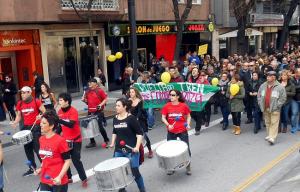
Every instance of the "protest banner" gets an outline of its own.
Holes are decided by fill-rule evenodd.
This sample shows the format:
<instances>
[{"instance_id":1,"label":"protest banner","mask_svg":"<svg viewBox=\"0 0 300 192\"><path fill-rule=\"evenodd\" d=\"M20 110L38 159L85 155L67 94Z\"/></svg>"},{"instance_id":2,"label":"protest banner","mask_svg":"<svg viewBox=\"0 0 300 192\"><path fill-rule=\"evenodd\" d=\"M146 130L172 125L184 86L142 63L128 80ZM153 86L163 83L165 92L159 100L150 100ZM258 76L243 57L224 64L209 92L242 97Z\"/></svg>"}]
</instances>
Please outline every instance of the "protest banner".
<instances>
[{"instance_id":1,"label":"protest banner","mask_svg":"<svg viewBox=\"0 0 300 192\"><path fill-rule=\"evenodd\" d=\"M189 106L192 111L202 111L205 105L212 95L213 96L220 88L216 86L207 85L192 83L188 83L179 83L157 84L149 84L137 83L133 86L138 89L144 101L144 108L162 108L169 100L169 91L175 89L180 91L185 99L186 102Z\"/></svg>"}]
</instances>

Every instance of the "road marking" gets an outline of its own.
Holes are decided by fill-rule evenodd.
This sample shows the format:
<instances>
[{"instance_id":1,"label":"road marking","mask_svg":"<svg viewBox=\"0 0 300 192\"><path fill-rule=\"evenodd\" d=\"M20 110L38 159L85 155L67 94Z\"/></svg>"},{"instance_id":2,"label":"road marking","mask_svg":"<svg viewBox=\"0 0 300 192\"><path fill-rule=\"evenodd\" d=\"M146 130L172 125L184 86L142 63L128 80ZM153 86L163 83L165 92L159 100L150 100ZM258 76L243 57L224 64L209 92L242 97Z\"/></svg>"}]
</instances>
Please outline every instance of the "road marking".
<instances>
[{"instance_id":1,"label":"road marking","mask_svg":"<svg viewBox=\"0 0 300 192\"><path fill-rule=\"evenodd\" d=\"M211 122L209 126L208 127L204 127L200 130L204 130L212 127L219 124L219 122L224 118L221 118L217 119ZM163 140L158 142L151 145L151 147L153 150L153 151L160 145L165 142L166 142L166 139ZM88 170L86 170L86 173L87 177L90 177L94 175L95 174L93 170L93 168L92 168ZM79 182L80 180L79 175L77 174L73 176L72 177L73 183ZM188 132L189 136L195 134L195 130L193 129L189 131ZM144 151L145 154L148 153L148 150L145 146ZM228 118L231 119L231 116Z\"/></svg>"},{"instance_id":2,"label":"road marking","mask_svg":"<svg viewBox=\"0 0 300 192\"><path fill-rule=\"evenodd\" d=\"M252 175L247 179L232 190L232 192L241 192L244 190L256 181L262 176L269 171L283 160L293 153L294 152L299 149L300 145L300 142L298 142L291 147L289 148L276 158L270 162L265 166L261 169Z\"/></svg>"}]
</instances>

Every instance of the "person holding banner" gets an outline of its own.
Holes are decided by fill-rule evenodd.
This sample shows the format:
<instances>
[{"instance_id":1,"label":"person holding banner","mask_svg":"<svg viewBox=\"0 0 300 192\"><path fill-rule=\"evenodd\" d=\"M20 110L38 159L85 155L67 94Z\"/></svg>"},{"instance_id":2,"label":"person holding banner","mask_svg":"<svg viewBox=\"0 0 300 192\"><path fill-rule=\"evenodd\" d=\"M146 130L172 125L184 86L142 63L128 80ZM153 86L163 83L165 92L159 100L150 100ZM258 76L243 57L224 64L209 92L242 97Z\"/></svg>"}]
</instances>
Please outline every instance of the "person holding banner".
<instances>
[{"instance_id":1,"label":"person holding banner","mask_svg":"<svg viewBox=\"0 0 300 192\"><path fill-rule=\"evenodd\" d=\"M195 129L195 135L200 135L200 132L202 124L202 120L204 116L204 112L202 111L192 111L191 113L191 117L195 120L196 124ZM189 83L193 83L202 84L203 81L201 81L199 72L199 68L198 67L194 67L192 70L192 74L190 78L188 80Z\"/></svg>"},{"instance_id":2,"label":"person holding banner","mask_svg":"<svg viewBox=\"0 0 300 192\"><path fill-rule=\"evenodd\" d=\"M170 102L169 102L163 107L161 111L162 117L162 121L166 126L168 132L167 133L167 140L175 140L178 138L186 143L187 143L189 149L189 153L191 156L191 153L189 145L189 138L188 131L190 128L191 116L190 114L191 112L187 104L185 104L184 99L180 91L176 90L172 90L170 91L169 92L170 98ZM186 168L186 173L187 175L191 175L191 164L189 164ZM175 171L170 171L166 174L171 175L175 173Z\"/></svg>"},{"instance_id":3,"label":"person holding banner","mask_svg":"<svg viewBox=\"0 0 300 192\"><path fill-rule=\"evenodd\" d=\"M227 89L226 97L229 98L229 107L231 112L233 124L233 129L232 133L236 135L240 135L241 134L241 130L240 126L241 122L241 111L242 113L244 109L244 105L243 100L245 96L245 91L244 86L242 81L238 81L240 80L240 78L238 74L234 74L231 79L231 81L229 84L229 89ZM238 93L233 93L235 90L232 89L231 86L236 86L234 85L238 85L238 90L235 91Z\"/></svg>"}]
</instances>

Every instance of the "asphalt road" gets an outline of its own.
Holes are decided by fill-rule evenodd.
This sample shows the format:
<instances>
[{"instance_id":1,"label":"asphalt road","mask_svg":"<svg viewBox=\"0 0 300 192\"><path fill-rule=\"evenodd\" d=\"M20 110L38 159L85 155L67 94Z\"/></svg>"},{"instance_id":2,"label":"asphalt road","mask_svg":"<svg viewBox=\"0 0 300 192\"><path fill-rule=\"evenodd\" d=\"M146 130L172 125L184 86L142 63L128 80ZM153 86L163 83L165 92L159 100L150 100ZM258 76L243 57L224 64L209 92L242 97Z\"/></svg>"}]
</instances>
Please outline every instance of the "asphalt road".
<instances>
[{"instance_id":1,"label":"asphalt road","mask_svg":"<svg viewBox=\"0 0 300 192\"><path fill-rule=\"evenodd\" d=\"M191 132L190 141L192 156L192 176L187 176L183 170L171 176L167 176L165 171L159 168L156 158L150 159L146 158L144 163L140 168L148 192L158 192L162 191L171 192L180 192L184 191L189 192L195 191L208 192L220 192L239 191L238 186L250 186L248 189L256 185L255 181L266 180L263 175L259 178L256 173L261 173L263 168L270 165L273 171L276 167L272 168L273 160L279 156L292 146L299 142L299 133L293 135L289 133L284 134L280 134L276 144L273 146L268 145L264 139L265 135L265 129L255 135L253 133L253 124L242 124L242 133L239 137L231 134L231 130L222 131L219 122L221 118L220 113L217 115L212 115L211 125L201 131L199 136L193 135L193 129ZM22 146L13 146L5 148L5 166L8 180L5 180L5 189L9 192L25 192L34 191L37 187L39 182L39 178L34 176L26 177L21 176L26 169L25 162L25 154ZM110 150L101 148L102 136L96 139L98 147L93 149L82 149L82 160L86 170L92 169L96 165L101 162L112 157L112 151ZM156 127L148 133L153 144L163 141L166 137L166 131L160 120L159 112L157 112ZM81 191L93 192L97 192L95 177L91 176L89 179L89 187L85 190L81 188L81 183L77 182L69 185L69 192L83 192ZM138 191L135 183L132 183L126 190L133 192ZM107 132L111 135L112 120L108 120ZM254 181L248 181L246 180L254 174ZM243 115L242 122L245 122L245 115ZM269 187L275 186L273 182ZM262 191L253 189L252 191ZM76 171L72 169L75 175ZM281 178L285 175L281 175Z\"/></svg>"}]
</instances>

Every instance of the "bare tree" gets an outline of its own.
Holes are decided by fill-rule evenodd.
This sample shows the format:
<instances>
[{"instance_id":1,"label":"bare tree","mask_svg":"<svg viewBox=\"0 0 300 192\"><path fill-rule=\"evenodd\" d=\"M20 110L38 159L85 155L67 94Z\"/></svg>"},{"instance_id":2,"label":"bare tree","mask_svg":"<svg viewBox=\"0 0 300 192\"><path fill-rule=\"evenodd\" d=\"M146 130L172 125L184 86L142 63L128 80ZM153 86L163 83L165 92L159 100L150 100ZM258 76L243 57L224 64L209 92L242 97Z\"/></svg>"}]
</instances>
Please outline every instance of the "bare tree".
<instances>
[{"instance_id":1,"label":"bare tree","mask_svg":"<svg viewBox=\"0 0 300 192\"><path fill-rule=\"evenodd\" d=\"M283 12L282 12L284 16L284 22L280 38L279 49L278 47L279 51L283 51L284 47L285 44L288 38L289 26L289 24L293 15L294 11L295 12L297 5L299 5L299 0L291 0L289 6L288 5L288 10L283 10ZM283 6L282 6L283 8L285 7ZM282 2L284 2L283 0Z\"/></svg>"},{"instance_id":2,"label":"bare tree","mask_svg":"<svg viewBox=\"0 0 300 192\"><path fill-rule=\"evenodd\" d=\"M247 26L247 18L249 13L254 6L255 4L255 0L230 0L230 6L233 10L238 26L237 25L238 30L237 35L237 39L238 43L237 48L237 53L243 55L246 53L248 45L248 43L247 39L245 35L245 30Z\"/></svg>"},{"instance_id":3,"label":"bare tree","mask_svg":"<svg viewBox=\"0 0 300 192\"><path fill-rule=\"evenodd\" d=\"M186 20L187 19L189 14L192 7L192 0L187 0L185 9L184 10L181 16L180 15L179 9L178 0L172 0L173 4L173 11L174 13L177 30L176 39L176 45L174 53L174 60L179 60L179 55L182 42L182 37L184 29L184 25Z\"/></svg>"}]
</instances>

